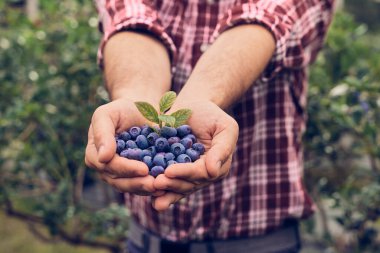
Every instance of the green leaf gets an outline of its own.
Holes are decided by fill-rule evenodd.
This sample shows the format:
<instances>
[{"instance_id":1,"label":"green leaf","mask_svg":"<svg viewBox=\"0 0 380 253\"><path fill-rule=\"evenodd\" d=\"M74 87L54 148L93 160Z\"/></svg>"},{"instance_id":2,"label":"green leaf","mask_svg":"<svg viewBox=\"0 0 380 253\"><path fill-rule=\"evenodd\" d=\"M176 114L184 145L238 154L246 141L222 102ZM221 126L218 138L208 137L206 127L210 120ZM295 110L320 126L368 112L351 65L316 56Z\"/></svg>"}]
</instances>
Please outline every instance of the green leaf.
<instances>
[{"instance_id":1,"label":"green leaf","mask_svg":"<svg viewBox=\"0 0 380 253\"><path fill-rule=\"evenodd\" d=\"M158 124L159 123L158 114L155 108L150 104L146 102L135 102L135 104L137 108L144 117L150 121L151 121Z\"/></svg>"},{"instance_id":2,"label":"green leaf","mask_svg":"<svg viewBox=\"0 0 380 253\"><path fill-rule=\"evenodd\" d=\"M171 114L175 119L175 125L173 126L178 127L182 125L185 124L190 117L192 113L193 112L189 109L181 109Z\"/></svg>"},{"instance_id":3,"label":"green leaf","mask_svg":"<svg viewBox=\"0 0 380 253\"><path fill-rule=\"evenodd\" d=\"M169 91L164 94L160 100L159 104L160 112L163 113L170 109L174 102L176 98L176 93L172 91Z\"/></svg>"},{"instance_id":4,"label":"green leaf","mask_svg":"<svg viewBox=\"0 0 380 253\"><path fill-rule=\"evenodd\" d=\"M172 116L168 115L160 115L158 116L159 120L160 120L165 123L165 125L173 127L174 126L176 122L176 118Z\"/></svg>"}]
</instances>

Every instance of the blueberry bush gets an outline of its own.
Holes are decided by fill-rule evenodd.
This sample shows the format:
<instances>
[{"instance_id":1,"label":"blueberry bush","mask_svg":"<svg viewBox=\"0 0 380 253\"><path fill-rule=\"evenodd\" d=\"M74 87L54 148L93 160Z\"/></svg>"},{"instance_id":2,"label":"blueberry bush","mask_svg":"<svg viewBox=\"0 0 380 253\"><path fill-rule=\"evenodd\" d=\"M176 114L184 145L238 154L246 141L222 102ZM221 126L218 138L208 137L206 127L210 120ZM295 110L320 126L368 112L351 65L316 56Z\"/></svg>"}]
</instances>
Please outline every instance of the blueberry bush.
<instances>
[{"instance_id":1,"label":"blueberry bush","mask_svg":"<svg viewBox=\"0 0 380 253\"><path fill-rule=\"evenodd\" d=\"M337 252L380 252L380 130L380 36L369 32L367 25L355 22L352 16L344 13L337 13L328 35L325 46L316 63L311 70L309 91L308 118L307 132L304 136L305 152L306 182L320 210L324 226L323 237L325 245L332 247ZM334 232L338 226L343 231L338 233Z\"/></svg>"},{"instance_id":2,"label":"blueberry bush","mask_svg":"<svg viewBox=\"0 0 380 253\"><path fill-rule=\"evenodd\" d=\"M29 222L46 224L50 232L48 239L60 238L72 244L79 244L108 249L113 252L118 252L126 235L128 215L124 207L117 204L112 195L103 207L95 206L92 201L85 201L83 194L97 182L96 174L86 168L84 162L84 152L87 139L87 131L92 114L96 107L108 101L106 94L102 87L101 73L96 63L96 56L100 35L97 29L97 14L92 1L71 1L40 1L39 19L32 22L28 20L25 14L25 1L0 1L0 193L0 208L9 214ZM41 232L40 236L47 237Z\"/></svg>"}]
</instances>

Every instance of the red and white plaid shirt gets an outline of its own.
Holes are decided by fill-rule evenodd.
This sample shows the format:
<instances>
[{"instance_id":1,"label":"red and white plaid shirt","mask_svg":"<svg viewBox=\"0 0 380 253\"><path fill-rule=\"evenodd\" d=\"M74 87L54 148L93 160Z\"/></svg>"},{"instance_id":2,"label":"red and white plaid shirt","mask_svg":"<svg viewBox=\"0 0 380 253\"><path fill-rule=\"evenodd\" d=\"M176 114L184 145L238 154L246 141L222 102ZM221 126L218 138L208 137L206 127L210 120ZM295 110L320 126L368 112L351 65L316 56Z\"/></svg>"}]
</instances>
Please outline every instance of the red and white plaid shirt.
<instances>
[{"instance_id":1,"label":"red and white plaid shirt","mask_svg":"<svg viewBox=\"0 0 380 253\"><path fill-rule=\"evenodd\" d=\"M219 239L260 235L278 228L286 219L307 217L313 212L313 204L305 191L302 180L303 166L301 139L305 124L305 113L307 86L307 67L315 58L323 43L324 36L332 16L333 0L255 0L247 1L225 0L191 0L185 1L163 0L148 1L142 0L96 0L104 36L99 49L99 60L102 64L102 49L112 35L122 30L134 30L148 32L160 39L167 48L171 56L173 69L172 89L178 92L187 80L199 58L209 45L224 31L237 25L249 23L261 24L273 34L276 40L276 50L270 62L261 76L230 110L232 114L239 124L240 128L239 138L230 173L226 178L192 194L166 211L159 214L152 208L150 198L126 194L127 205L138 222L152 232L169 240L200 240L210 238Z\"/></svg>"}]
</instances>

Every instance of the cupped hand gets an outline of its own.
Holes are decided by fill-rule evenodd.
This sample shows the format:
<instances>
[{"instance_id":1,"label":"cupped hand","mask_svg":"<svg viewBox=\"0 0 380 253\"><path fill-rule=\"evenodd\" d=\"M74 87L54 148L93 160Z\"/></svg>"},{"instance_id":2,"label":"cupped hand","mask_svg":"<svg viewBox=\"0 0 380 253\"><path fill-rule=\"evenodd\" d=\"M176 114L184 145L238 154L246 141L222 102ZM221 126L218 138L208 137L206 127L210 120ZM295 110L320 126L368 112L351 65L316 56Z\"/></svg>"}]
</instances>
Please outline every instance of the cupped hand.
<instances>
[{"instance_id":1,"label":"cupped hand","mask_svg":"<svg viewBox=\"0 0 380 253\"><path fill-rule=\"evenodd\" d=\"M206 150L205 154L200 157L200 159L193 163L180 163L171 165L166 169L164 174L159 175L154 181L154 188L165 191L167 193L153 198L153 206L156 210L160 211L168 209L170 205L178 201L187 195L212 183L221 179L227 175L230 169L232 158L236 145L238 136L239 128L237 123L234 119L212 102L206 101L197 101L195 102L188 102L174 105L173 108L188 108L192 110L192 114L188 122L192 129L193 134L197 137L198 141L204 145Z\"/></svg>"},{"instance_id":2,"label":"cupped hand","mask_svg":"<svg viewBox=\"0 0 380 253\"><path fill-rule=\"evenodd\" d=\"M142 162L120 157L116 152L115 135L134 126L141 126L147 122L141 115L132 101L127 99L119 99L97 108L93 115L88 133L88 141L85 154L85 161L87 166L96 170L100 173L101 178L120 192L127 192L142 195L147 195L158 194L153 186L154 178L149 173L148 167Z\"/></svg>"}]
</instances>

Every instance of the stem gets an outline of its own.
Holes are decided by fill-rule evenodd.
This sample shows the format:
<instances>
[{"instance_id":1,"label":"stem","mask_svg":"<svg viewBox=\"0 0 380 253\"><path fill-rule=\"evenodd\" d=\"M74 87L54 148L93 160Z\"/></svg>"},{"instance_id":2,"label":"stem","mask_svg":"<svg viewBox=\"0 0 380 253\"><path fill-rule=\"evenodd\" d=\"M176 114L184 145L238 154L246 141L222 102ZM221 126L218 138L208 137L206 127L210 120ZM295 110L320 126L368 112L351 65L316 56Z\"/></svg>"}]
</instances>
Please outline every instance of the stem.
<instances>
[{"instance_id":1,"label":"stem","mask_svg":"<svg viewBox=\"0 0 380 253\"><path fill-rule=\"evenodd\" d=\"M159 126L161 130L162 127L162 120L159 119ZM159 114L159 115L163 115L161 111Z\"/></svg>"},{"instance_id":2,"label":"stem","mask_svg":"<svg viewBox=\"0 0 380 253\"><path fill-rule=\"evenodd\" d=\"M85 173L85 168L83 165L78 168L77 175L74 187L74 192L73 190L74 196L74 201L75 205L78 205L80 202L82 196L84 179Z\"/></svg>"},{"instance_id":3,"label":"stem","mask_svg":"<svg viewBox=\"0 0 380 253\"><path fill-rule=\"evenodd\" d=\"M320 216L322 225L323 235L324 238L330 241L331 237L330 228L329 229L328 218L327 213L321 200L321 198L316 187L314 187L312 191L313 199L314 199L318 209L319 209Z\"/></svg>"}]
</instances>

